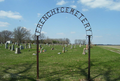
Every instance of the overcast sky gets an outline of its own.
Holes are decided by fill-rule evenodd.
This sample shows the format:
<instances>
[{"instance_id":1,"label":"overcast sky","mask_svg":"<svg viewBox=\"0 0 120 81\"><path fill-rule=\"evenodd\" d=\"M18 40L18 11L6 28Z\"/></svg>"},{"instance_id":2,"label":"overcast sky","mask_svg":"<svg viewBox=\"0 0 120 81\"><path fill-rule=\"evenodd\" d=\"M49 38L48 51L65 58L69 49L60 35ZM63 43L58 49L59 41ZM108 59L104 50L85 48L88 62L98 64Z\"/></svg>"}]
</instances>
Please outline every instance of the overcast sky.
<instances>
[{"instance_id":1,"label":"overcast sky","mask_svg":"<svg viewBox=\"0 0 120 81\"><path fill-rule=\"evenodd\" d=\"M25 27L29 30L30 30L33 35L35 32L36 26L43 15L50 10L57 7L70 7L75 9L79 11L83 14L85 15L85 16L88 20L90 24L92 29L93 35L92 43L103 44L120 44L120 1L118 0L0 0L0 31L7 30L13 31L15 27L21 26ZM73 15L66 13L58 13L60 14L56 14L49 18L45 23L42 29L42 33L44 33L46 37L53 38L69 38L71 41L71 43L74 43L74 40L77 39L86 39L86 34L85 29L83 25L80 20Z\"/></svg>"}]
</instances>

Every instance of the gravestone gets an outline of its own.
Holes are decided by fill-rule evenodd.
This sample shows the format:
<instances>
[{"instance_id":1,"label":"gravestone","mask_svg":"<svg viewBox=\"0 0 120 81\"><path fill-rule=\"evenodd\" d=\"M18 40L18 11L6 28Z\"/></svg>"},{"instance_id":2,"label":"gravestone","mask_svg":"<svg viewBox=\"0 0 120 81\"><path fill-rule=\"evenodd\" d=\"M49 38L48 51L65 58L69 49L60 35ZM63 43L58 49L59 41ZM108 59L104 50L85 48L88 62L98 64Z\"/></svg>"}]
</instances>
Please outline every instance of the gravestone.
<instances>
[{"instance_id":1,"label":"gravestone","mask_svg":"<svg viewBox=\"0 0 120 81\"><path fill-rule=\"evenodd\" d=\"M61 54L59 51L58 54Z\"/></svg>"},{"instance_id":2,"label":"gravestone","mask_svg":"<svg viewBox=\"0 0 120 81\"><path fill-rule=\"evenodd\" d=\"M5 49L8 49L8 45L9 44L5 43Z\"/></svg>"},{"instance_id":3,"label":"gravestone","mask_svg":"<svg viewBox=\"0 0 120 81\"><path fill-rule=\"evenodd\" d=\"M54 48L51 48L51 50L54 50Z\"/></svg>"},{"instance_id":4,"label":"gravestone","mask_svg":"<svg viewBox=\"0 0 120 81\"><path fill-rule=\"evenodd\" d=\"M24 49L24 48L21 44L20 46L20 50Z\"/></svg>"},{"instance_id":5,"label":"gravestone","mask_svg":"<svg viewBox=\"0 0 120 81\"><path fill-rule=\"evenodd\" d=\"M87 47L83 49L83 54L87 54L85 53L87 52L89 48L87 44L86 46Z\"/></svg>"},{"instance_id":6,"label":"gravestone","mask_svg":"<svg viewBox=\"0 0 120 81\"><path fill-rule=\"evenodd\" d=\"M16 48L15 53L16 54L22 53L20 51L20 48Z\"/></svg>"},{"instance_id":7,"label":"gravestone","mask_svg":"<svg viewBox=\"0 0 120 81\"><path fill-rule=\"evenodd\" d=\"M3 45L2 41L1 43L1 47Z\"/></svg>"},{"instance_id":8,"label":"gravestone","mask_svg":"<svg viewBox=\"0 0 120 81\"><path fill-rule=\"evenodd\" d=\"M81 44L78 46L81 47Z\"/></svg>"},{"instance_id":9,"label":"gravestone","mask_svg":"<svg viewBox=\"0 0 120 81\"><path fill-rule=\"evenodd\" d=\"M33 55L38 55L34 53L33 53Z\"/></svg>"},{"instance_id":10,"label":"gravestone","mask_svg":"<svg viewBox=\"0 0 120 81\"><path fill-rule=\"evenodd\" d=\"M11 46L9 46L10 51L11 50Z\"/></svg>"},{"instance_id":11,"label":"gravestone","mask_svg":"<svg viewBox=\"0 0 120 81\"><path fill-rule=\"evenodd\" d=\"M39 49L41 49L42 48L41 43Z\"/></svg>"},{"instance_id":12,"label":"gravestone","mask_svg":"<svg viewBox=\"0 0 120 81\"><path fill-rule=\"evenodd\" d=\"M63 47L62 53L65 53L65 47Z\"/></svg>"},{"instance_id":13,"label":"gravestone","mask_svg":"<svg viewBox=\"0 0 120 81\"><path fill-rule=\"evenodd\" d=\"M49 46L50 48L50 43Z\"/></svg>"},{"instance_id":14,"label":"gravestone","mask_svg":"<svg viewBox=\"0 0 120 81\"><path fill-rule=\"evenodd\" d=\"M25 43L25 47L26 49L28 45Z\"/></svg>"},{"instance_id":15,"label":"gravestone","mask_svg":"<svg viewBox=\"0 0 120 81\"><path fill-rule=\"evenodd\" d=\"M40 53L42 53L42 49L40 49Z\"/></svg>"},{"instance_id":16,"label":"gravestone","mask_svg":"<svg viewBox=\"0 0 120 81\"><path fill-rule=\"evenodd\" d=\"M14 45L12 45L11 50L12 51L14 51Z\"/></svg>"},{"instance_id":17,"label":"gravestone","mask_svg":"<svg viewBox=\"0 0 120 81\"><path fill-rule=\"evenodd\" d=\"M86 50L88 50L89 46L88 48L88 44L86 44Z\"/></svg>"},{"instance_id":18,"label":"gravestone","mask_svg":"<svg viewBox=\"0 0 120 81\"><path fill-rule=\"evenodd\" d=\"M65 44L65 47L67 47L67 44Z\"/></svg>"},{"instance_id":19,"label":"gravestone","mask_svg":"<svg viewBox=\"0 0 120 81\"><path fill-rule=\"evenodd\" d=\"M45 44L48 45L48 43Z\"/></svg>"},{"instance_id":20,"label":"gravestone","mask_svg":"<svg viewBox=\"0 0 120 81\"><path fill-rule=\"evenodd\" d=\"M29 43L29 48L31 48L31 43Z\"/></svg>"},{"instance_id":21,"label":"gravestone","mask_svg":"<svg viewBox=\"0 0 120 81\"><path fill-rule=\"evenodd\" d=\"M17 45L17 42L15 42L15 45Z\"/></svg>"},{"instance_id":22,"label":"gravestone","mask_svg":"<svg viewBox=\"0 0 120 81\"><path fill-rule=\"evenodd\" d=\"M85 55L86 53L86 48L83 48L83 53L81 53Z\"/></svg>"}]
</instances>

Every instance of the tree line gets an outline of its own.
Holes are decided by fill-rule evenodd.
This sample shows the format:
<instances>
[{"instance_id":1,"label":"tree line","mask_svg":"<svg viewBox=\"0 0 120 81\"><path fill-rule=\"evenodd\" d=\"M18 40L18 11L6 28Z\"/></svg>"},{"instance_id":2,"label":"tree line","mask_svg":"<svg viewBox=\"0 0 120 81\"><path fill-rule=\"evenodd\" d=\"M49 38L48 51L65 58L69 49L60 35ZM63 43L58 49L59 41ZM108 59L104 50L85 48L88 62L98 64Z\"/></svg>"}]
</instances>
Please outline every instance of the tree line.
<instances>
[{"instance_id":1,"label":"tree line","mask_svg":"<svg viewBox=\"0 0 120 81\"><path fill-rule=\"evenodd\" d=\"M17 27L16 29L15 27L13 31L5 30L1 31L0 34L0 42L5 43L7 43L5 42L9 40L12 41L14 44L15 42L22 43L36 43L36 39L37 39L34 33L33 36L28 29L24 27ZM48 37L46 37L44 33L41 33L40 42L40 43L44 44L48 43L49 44L70 44L70 42L69 38L62 38L56 39L52 39ZM76 39L75 38L74 44L81 44L85 45L86 44L86 40Z\"/></svg>"},{"instance_id":2,"label":"tree line","mask_svg":"<svg viewBox=\"0 0 120 81\"><path fill-rule=\"evenodd\" d=\"M9 40L12 41L14 44L15 42L22 43L36 43L36 38L35 34L32 35L29 30L24 27L19 27L15 28L13 31L5 30L1 31L0 34L0 42L5 43L7 43L5 42ZM42 34L41 32L40 43L47 44L45 43L52 44L54 43L55 44L69 44L70 42L71 41L67 38L53 39L50 38L45 36L43 32Z\"/></svg>"}]
</instances>

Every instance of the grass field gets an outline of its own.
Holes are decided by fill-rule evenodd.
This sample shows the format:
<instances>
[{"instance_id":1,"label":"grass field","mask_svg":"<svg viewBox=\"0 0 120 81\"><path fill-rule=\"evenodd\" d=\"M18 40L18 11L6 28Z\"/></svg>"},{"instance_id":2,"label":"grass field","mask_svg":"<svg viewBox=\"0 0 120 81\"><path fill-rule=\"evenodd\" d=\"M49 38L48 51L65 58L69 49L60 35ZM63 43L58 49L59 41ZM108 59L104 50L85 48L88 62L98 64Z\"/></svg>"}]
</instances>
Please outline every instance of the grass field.
<instances>
[{"instance_id":1,"label":"grass field","mask_svg":"<svg viewBox=\"0 0 120 81\"><path fill-rule=\"evenodd\" d=\"M40 68L39 75L40 73L39 77L41 81L86 81L88 74L88 54L84 55L82 53L83 49L85 46L80 47L76 46L76 48L70 49L70 46L69 46L64 49L69 50L64 53L58 54L57 53L62 51L63 47L60 45L56 45L49 47L45 45L41 45L48 51L39 54L39 70ZM0 81L36 81L37 74L36 71L36 55L31 55L34 53L36 53L36 45L32 45L32 49L25 49L21 50L21 54L15 54L15 51L10 51L9 49L5 49L4 44L2 47L0 44ZM105 47L93 46L91 49L91 77L92 81L120 81L120 54L119 54L115 52L111 52L111 51L104 48ZM54 47L54 50L51 50L52 47ZM117 48L113 48L111 49L115 49Z\"/></svg>"}]
</instances>

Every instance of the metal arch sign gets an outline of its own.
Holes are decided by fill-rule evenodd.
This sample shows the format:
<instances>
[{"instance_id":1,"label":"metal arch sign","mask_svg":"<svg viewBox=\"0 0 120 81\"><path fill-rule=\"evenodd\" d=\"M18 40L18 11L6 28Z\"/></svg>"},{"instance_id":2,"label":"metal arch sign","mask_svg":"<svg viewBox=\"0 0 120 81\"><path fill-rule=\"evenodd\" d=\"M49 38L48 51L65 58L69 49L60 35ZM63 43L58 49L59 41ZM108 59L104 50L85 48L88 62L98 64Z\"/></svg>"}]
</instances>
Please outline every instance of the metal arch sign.
<instances>
[{"instance_id":1,"label":"metal arch sign","mask_svg":"<svg viewBox=\"0 0 120 81\"><path fill-rule=\"evenodd\" d=\"M40 20L39 21L36 27L35 34L36 36L40 36L41 35L41 31L43 26L48 19L53 15L57 14L58 13L68 13L73 15L79 19L82 23L85 28L86 32L86 35L91 35L92 37L92 30L90 24L85 16L79 11L73 8L69 7L59 7L55 8L51 10L44 14Z\"/></svg>"}]
</instances>

